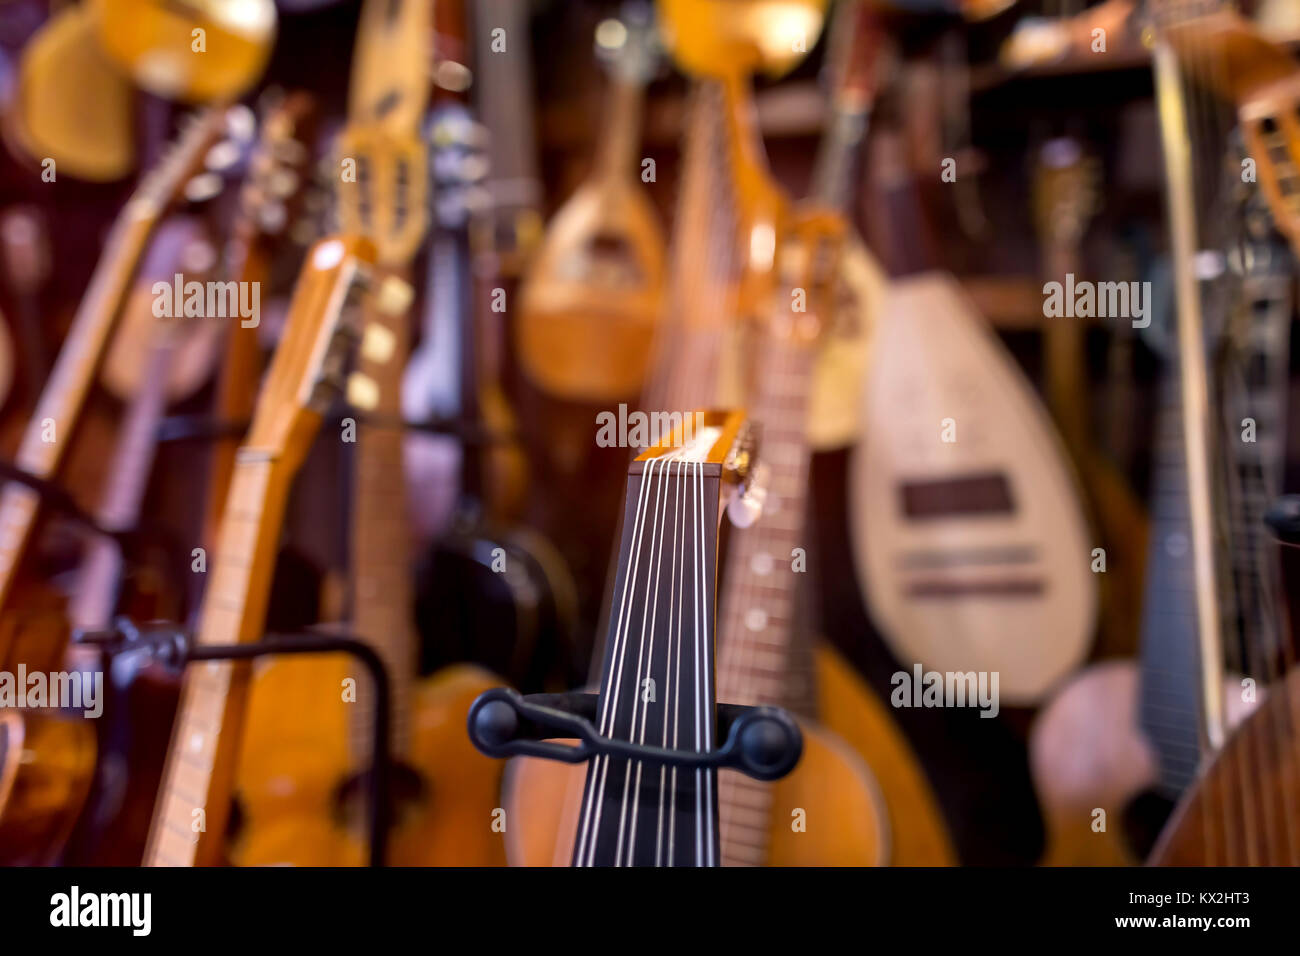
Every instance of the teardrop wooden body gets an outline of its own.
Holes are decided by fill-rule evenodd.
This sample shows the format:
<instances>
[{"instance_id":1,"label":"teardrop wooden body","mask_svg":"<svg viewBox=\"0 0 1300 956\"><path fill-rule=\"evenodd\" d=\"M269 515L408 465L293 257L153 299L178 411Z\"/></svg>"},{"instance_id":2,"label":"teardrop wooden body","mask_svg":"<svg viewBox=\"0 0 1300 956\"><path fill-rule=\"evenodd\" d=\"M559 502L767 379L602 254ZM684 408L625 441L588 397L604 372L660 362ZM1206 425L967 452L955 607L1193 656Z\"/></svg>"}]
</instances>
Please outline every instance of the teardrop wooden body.
<instances>
[{"instance_id":1,"label":"teardrop wooden body","mask_svg":"<svg viewBox=\"0 0 1300 956\"><path fill-rule=\"evenodd\" d=\"M1072 475L1056 437L1028 382L997 345L952 278L933 272L893 283L872 344L874 365L865 394L865 438L853 457L850 514L858 579L890 648L901 663L919 662L935 671L999 671L1003 703L1031 704L1083 661L1091 642L1098 608L1090 541Z\"/></svg>"}]
</instances>

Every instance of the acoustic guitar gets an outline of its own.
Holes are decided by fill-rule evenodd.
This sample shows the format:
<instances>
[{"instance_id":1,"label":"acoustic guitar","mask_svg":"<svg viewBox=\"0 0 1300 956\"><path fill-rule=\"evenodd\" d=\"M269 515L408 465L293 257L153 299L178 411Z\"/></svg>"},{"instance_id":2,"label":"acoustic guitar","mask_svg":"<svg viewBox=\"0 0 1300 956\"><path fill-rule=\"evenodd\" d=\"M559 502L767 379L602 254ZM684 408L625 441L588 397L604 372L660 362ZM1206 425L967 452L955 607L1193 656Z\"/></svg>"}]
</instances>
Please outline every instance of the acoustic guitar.
<instances>
[{"instance_id":1,"label":"acoustic guitar","mask_svg":"<svg viewBox=\"0 0 1300 956\"><path fill-rule=\"evenodd\" d=\"M132 195L112 230L24 436L16 459L18 466L45 480L55 478L74 437L79 419L113 333L135 268L159 219L182 195L187 183L203 169L207 153L226 133L226 114L215 110L188 119L174 148ZM0 773L0 844L6 847L7 861L39 862L49 859L66 837L85 796L94 767L94 730L85 722L38 712L10 711L4 717L4 769ZM64 659L68 623L62 598L33 577L23 560L36 531L41 510L38 496L28 488L8 485L0 495L0 524L6 531L0 542L0 663L11 672L22 662L31 670L57 671ZM46 440L54 423L53 441Z\"/></svg>"},{"instance_id":2,"label":"acoustic guitar","mask_svg":"<svg viewBox=\"0 0 1300 956\"><path fill-rule=\"evenodd\" d=\"M401 417L402 373L408 352L411 298L364 306L366 326L386 343L382 355L361 356L358 369L374 387L369 410L377 420L358 426L351 522L352 630L377 650L391 678L393 719L391 749L399 763L399 789L392 861L399 865L488 864L505 861L500 836L489 827L500 779L500 766L475 752L463 732L463 716L473 698L496 682L483 670L470 666L450 667L417 686L418 643L413 618L411 540L407 516ZM244 824L232 859L242 865L292 862L314 865L359 864L363 858L354 796L362 791L352 775L371 761L373 687L349 660L297 660L278 662L258 672L249 704L249 727L238 777ZM376 244L375 280L406 289L411 261L423 239L427 222L422 191L427 165L419 124L429 89L430 10L418 1L394 5L386 0L366 5L359 37L349 122L340 139L340 155L357 162L358 180L339 186L340 220ZM348 680L358 685L355 700L346 706L335 696ZM374 83L377 74L391 78L390 84Z\"/></svg>"},{"instance_id":3,"label":"acoustic guitar","mask_svg":"<svg viewBox=\"0 0 1300 956\"><path fill-rule=\"evenodd\" d=\"M284 334L261 390L251 428L239 452L197 634L199 644L249 643L261 637L279 534L291 483L330 406L345 391L351 403L364 408L373 398L375 385L360 372L344 373L354 342L370 361L381 361L392 343L384 331L365 324L359 312L361 293L374 294L378 303L391 306L407 296L394 290L394 278L376 286L372 278L373 248L366 240L332 237L320 241L309 250L292 299ZM147 866L212 865L221 859L248 703L250 672L246 665L212 662L191 669L186 676L144 860Z\"/></svg>"}]
</instances>

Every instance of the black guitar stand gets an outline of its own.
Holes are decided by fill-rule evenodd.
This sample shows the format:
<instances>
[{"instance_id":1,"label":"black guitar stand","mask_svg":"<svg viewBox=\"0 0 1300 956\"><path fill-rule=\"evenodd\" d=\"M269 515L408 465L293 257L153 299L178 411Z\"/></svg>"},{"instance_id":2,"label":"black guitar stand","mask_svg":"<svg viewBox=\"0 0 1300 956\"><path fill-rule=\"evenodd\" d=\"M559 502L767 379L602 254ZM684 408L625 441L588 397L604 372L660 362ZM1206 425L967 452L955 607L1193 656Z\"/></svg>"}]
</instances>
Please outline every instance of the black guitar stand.
<instances>
[{"instance_id":1,"label":"black guitar stand","mask_svg":"<svg viewBox=\"0 0 1300 956\"><path fill-rule=\"evenodd\" d=\"M1300 494L1287 494L1276 498L1265 514L1265 520L1274 536L1281 544L1293 547L1300 547Z\"/></svg>"},{"instance_id":2,"label":"black guitar stand","mask_svg":"<svg viewBox=\"0 0 1300 956\"><path fill-rule=\"evenodd\" d=\"M776 707L718 704L719 735L725 740L720 748L706 752L685 751L642 745L601 735L593 724L597 714L597 695L583 692L524 695L507 688L495 688L480 695L471 706L468 718L469 735L476 748L490 757L531 756L575 764L597 756L614 756L683 769L734 769L758 780L773 781L791 772L802 754L803 742L799 726L787 712ZM556 738L579 738L578 746L546 742Z\"/></svg>"},{"instance_id":3,"label":"black guitar stand","mask_svg":"<svg viewBox=\"0 0 1300 956\"><path fill-rule=\"evenodd\" d=\"M229 645L200 644L191 635L166 622L139 627L128 619L118 618L112 628L100 631L82 631L74 636L74 642L98 647L110 655L147 648L160 663L179 670L194 662L222 660L248 660L267 655L345 653L357 658L368 670L374 683L375 700L372 763L368 773L368 802L369 866L383 867L386 854L388 827L390 779L389 729L391 718L391 691L383 661L370 646L354 637L310 632L294 635L271 635L256 643Z\"/></svg>"}]
</instances>

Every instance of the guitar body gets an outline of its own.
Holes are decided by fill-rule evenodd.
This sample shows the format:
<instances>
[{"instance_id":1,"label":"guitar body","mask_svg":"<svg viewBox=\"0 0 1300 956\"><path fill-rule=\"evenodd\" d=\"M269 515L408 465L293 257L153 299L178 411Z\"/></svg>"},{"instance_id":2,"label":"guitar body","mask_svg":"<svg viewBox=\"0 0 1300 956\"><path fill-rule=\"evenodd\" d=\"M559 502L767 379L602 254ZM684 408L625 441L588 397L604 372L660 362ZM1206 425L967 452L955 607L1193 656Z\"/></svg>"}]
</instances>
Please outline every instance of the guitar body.
<instances>
[{"instance_id":1,"label":"guitar body","mask_svg":"<svg viewBox=\"0 0 1300 956\"><path fill-rule=\"evenodd\" d=\"M0 714L0 861L4 865L43 865L52 862L69 835L89 791L95 768L95 733L89 722L76 716L66 717L50 711L6 711Z\"/></svg>"},{"instance_id":2,"label":"guitar body","mask_svg":"<svg viewBox=\"0 0 1300 956\"><path fill-rule=\"evenodd\" d=\"M504 677L513 686L532 692L566 681L577 662L572 660L576 610L576 587L564 561L546 539L522 529L498 536L476 527L453 528L423 557L417 577L416 618L423 640L422 672L428 673L457 662L470 661Z\"/></svg>"},{"instance_id":3,"label":"guitar body","mask_svg":"<svg viewBox=\"0 0 1300 956\"><path fill-rule=\"evenodd\" d=\"M105 182L124 178L134 167L133 93L129 81L114 69L96 41L94 16L87 6L81 5L64 9L45 24L26 45L21 56L16 95L4 122L5 134L34 165L48 157L55 160L58 172L94 182Z\"/></svg>"},{"instance_id":4,"label":"guitar body","mask_svg":"<svg viewBox=\"0 0 1300 956\"><path fill-rule=\"evenodd\" d=\"M838 865L942 865L954 862L945 828L927 782L887 712L845 662L829 647L819 646L816 655L820 723L801 722L805 747L800 763L786 778L769 785L773 793L768 866ZM507 843L511 865L568 865L582 793L585 767L523 757L509 763L503 800L510 826ZM791 812L796 806L805 810L806 833L793 830Z\"/></svg>"},{"instance_id":5,"label":"guitar body","mask_svg":"<svg viewBox=\"0 0 1300 956\"><path fill-rule=\"evenodd\" d=\"M1004 703L1031 704L1083 661L1091 643L1098 606L1090 540L1072 475L1050 423L1027 382L998 346L952 278L933 272L893 283L872 343L873 369L865 395L864 437L851 462L850 520L859 582L895 658L941 671L996 671Z\"/></svg>"},{"instance_id":6,"label":"guitar body","mask_svg":"<svg viewBox=\"0 0 1300 956\"><path fill-rule=\"evenodd\" d=\"M1031 769L1045 824L1046 848L1041 864L1057 866L1115 866L1140 864L1167 817L1172 803L1155 792L1158 782L1158 760L1140 725L1141 680L1137 663L1111 659L1082 671L1069 682L1036 717L1029 744ZM1232 678L1224 678L1227 726L1238 725L1249 712ZM1093 831L1095 809L1106 810L1105 831Z\"/></svg>"},{"instance_id":7,"label":"guitar body","mask_svg":"<svg viewBox=\"0 0 1300 956\"><path fill-rule=\"evenodd\" d=\"M236 865L362 866L368 849L349 826L339 793L353 771L347 749L348 706L340 701L342 681L354 670L342 659L320 657L278 662L258 671L253 683L248 720L261 731L242 754L238 778L242 825L231 856ZM390 836L388 863L401 866L505 865L504 837L492 830L492 812L500 804L501 765L475 751L465 732L464 719L475 696L501 683L482 669L464 665L445 669L417 686L412 701L410 764L421 784L411 803L397 806L397 821Z\"/></svg>"},{"instance_id":8,"label":"guitar body","mask_svg":"<svg viewBox=\"0 0 1300 956\"><path fill-rule=\"evenodd\" d=\"M1300 847L1295 830L1284 823L1294 812L1300 793L1300 749L1297 745L1297 699L1300 695L1300 669L1292 669L1281 681L1267 689L1257 709L1237 727L1213 761L1184 796L1147 862L1160 866L1300 865ZM1240 698L1240 692L1226 699Z\"/></svg>"},{"instance_id":9,"label":"guitar body","mask_svg":"<svg viewBox=\"0 0 1300 956\"><path fill-rule=\"evenodd\" d=\"M259 78L269 56L276 34L276 14L273 0L229 0L181 5L160 0L91 0L97 40L116 67L149 92L165 98L204 103L236 99ZM195 30L202 31L204 49L197 50Z\"/></svg>"}]
</instances>

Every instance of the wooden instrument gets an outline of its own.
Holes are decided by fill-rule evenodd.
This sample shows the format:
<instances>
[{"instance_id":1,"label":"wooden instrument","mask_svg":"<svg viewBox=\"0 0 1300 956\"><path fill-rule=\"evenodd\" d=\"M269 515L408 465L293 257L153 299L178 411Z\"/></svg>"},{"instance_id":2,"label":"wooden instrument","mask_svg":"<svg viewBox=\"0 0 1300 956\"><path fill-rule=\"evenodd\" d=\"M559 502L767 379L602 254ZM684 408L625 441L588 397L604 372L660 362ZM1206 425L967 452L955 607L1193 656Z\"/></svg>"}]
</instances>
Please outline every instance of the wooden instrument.
<instances>
[{"instance_id":1,"label":"wooden instrument","mask_svg":"<svg viewBox=\"0 0 1300 956\"><path fill-rule=\"evenodd\" d=\"M137 865L145 842L179 689L179 680L145 650L109 658L90 647L73 645L68 658L87 672L103 671L106 676L104 714L95 723L97 748L94 781L62 859L81 865ZM125 408L96 515L101 527L127 531L139 525L155 456L159 426L173 395L177 353L199 337L200 324L193 320L154 317L150 289L155 279L169 282L176 271L203 282L215 260L209 239L199 220L175 216L159 228L115 336L113 351L137 350L131 360L140 384ZM68 607L68 622L74 631L96 631L110 627L119 610L138 620L178 619L183 588L151 567L137 567L129 575L126 557L117 540L97 536L86 543ZM138 325L150 330L153 335L137 335L124 345L124 332Z\"/></svg>"},{"instance_id":2,"label":"wooden instrument","mask_svg":"<svg viewBox=\"0 0 1300 956\"><path fill-rule=\"evenodd\" d=\"M856 573L873 618L897 661L943 672L998 671L1003 704L1028 705L1038 700L1085 658L1094 635L1098 587L1091 570L1093 546L1064 450L1031 386L951 275L933 270L935 242L921 201L903 168L901 131L881 129L876 139L875 173L889 203L895 271L907 274L891 282L874 331L863 408L864 435L849 463L849 517ZM920 117L913 105L903 104L904 115Z\"/></svg>"},{"instance_id":3,"label":"wooden instrument","mask_svg":"<svg viewBox=\"0 0 1300 956\"><path fill-rule=\"evenodd\" d=\"M226 131L224 113L211 111L190 119L173 151L134 193L115 225L24 436L16 459L19 466L41 478L54 478L75 435L81 413L112 334L133 273L155 225L203 165L208 151ZM5 748L4 791L0 796L0 839L15 862L39 862L49 859L66 837L86 795L94 767L94 732L87 722L40 713L15 712L5 716L9 746ZM23 574L23 558L36 529L41 505L36 493L24 487L8 485L0 495L0 527L6 529L0 543L0 666L13 672L20 663L32 670L57 671L64 659L68 627L61 599Z\"/></svg>"},{"instance_id":4,"label":"wooden instrument","mask_svg":"<svg viewBox=\"0 0 1300 956\"><path fill-rule=\"evenodd\" d=\"M1245 612L1234 606L1223 618L1214 575L1223 567L1215 509L1216 471L1224 466L1211 444L1219 426L1213 415L1205 364L1194 347L1199 342L1201 317L1191 257L1198 236L1194 196L1195 173L1181 89L1184 76L1200 85L1193 95L1208 94L1235 108L1246 153L1257 164L1259 188L1273 226L1288 240L1294 253L1300 247L1299 206L1293 194L1300 148L1294 117L1300 95L1300 73L1293 59L1230 9L1196 10L1191 17L1172 3L1161 10L1155 60L1170 189L1169 197L1177 282L1182 395L1185 406L1199 638L1198 644L1202 707L1198 727L1203 753L1219 751L1188 790L1152 854L1151 862L1177 865L1300 863L1300 847L1293 838L1296 802L1295 687L1294 655L1286 629L1278 625L1276 599L1256 609L1249 593L1261 567L1257 526L1243 538L1246 562L1230 551L1234 590L1244 591ZM1230 737L1229 696L1219 694L1221 674L1237 658L1259 685L1263 703ZM1288 303L1278 310L1267 303L1257 311L1248 296L1245 305L1247 342L1265 343L1255 366L1268 368L1268 350L1277 347L1277 335L1258 334L1259 324L1289 330L1289 273L1277 283ZM1246 469L1229 463L1229 479L1246 477L1256 488L1246 489L1247 519L1258 523L1262 512L1254 499L1268 493L1267 451L1250 451ZM1248 203L1233 211L1245 217L1241 230L1257 244L1268 232L1252 221ZM1245 626L1224 648L1219 645L1217 627L1225 619ZM1243 393L1229 384L1221 400L1237 415ZM1262 415L1256 428L1278 430L1280 418L1277 408ZM1267 438L1276 446L1285 430ZM1241 436L1227 431L1227 442Z\"/></svg>"},{"instance_id":5,"label":"wooden instrument","mask_svg":"<svg viewBox=\"0 0 1300 956\"><path fill-rule=\"evenodd\" d=\"M367 241L334 237L318 242L309 252L293 296L285 332L262 389L252 425L237 460L197 636L200 644L248 643L259 639L270 590L272 566L290 484L317 431L324 411L345 388L351 402L365 406L374 394L375 385L356 371L344 382L343 373L352 341L361 340L361 353L373 360L383 357L391 343L384 333L348 314L368 279L374 251ZM145 865L211 865L219 860L228 819L249 690L248 667L212 661L187 673L145 858ZM369 290L384 304L393 302L392 283Z\"/></svg>"},{"instance_id":6,"label":"wooden instrument","mask_svg":"<svg viewBox=\"0 0 1300 956\"><path fill-rule=\"evenodd\" d=\"M422 421L438 415L461 423L462 441L450 444L444 436L412 433L407 438L407 459L412 489L436 488L459 468L459 475L430 546L422 550L417 569L417 620L424 639L423 672L471 660L527 692L569 681L577 601L571 571L545 535L516 525L518 492L529 475L502 386L493 327L502 317L490 311L495 288L504 288L507 302L516 291L508 272L520 264L511 257L474 250L474 230L486 221L504 222L505 210L480 208L484 191L491 197L493 184L483 179L482 131L467 103L467 90L441 89L431 121L433 190L437 197L430 246L424 340L408 368L403 395L407 418ZM439 34L447 59L467 71L468 43L459 3L441 6ZM422 532L433 530L432 514L416 518ZM503 136L515 137L518 116L512 116ZM495 68L474 74L481 78L496 72Z\"/></svg>"},{"instance_id":7,"label":"wooden instrument","mask_svg":"<svg viewBox=\"0 0 1300 956\"><path fill-rule=\"evenodd\" d=\"M4 317L0 315L0 405L7 401L14 382L14 347L13 340Z\"/></svg>"},{"instance_id":8,"label":"wooden instrument","mask_svg":"<svg viewBox=\"0 0 1300 956\"><path fill-rule=\"evenodd\" d=\"M408 351L410 295L403 302L371 302L363 310L367 327L383 335L384 355L361 356L358 369L374 385L370 411L382 420L358 426L351 528L352 629L378 651L391 678L393 721L391 748L407 786L399 796L392 862L399 865L491 864L505 861L500 837L488 824L499 787L500 767L474 751L463 731L464 714L474 696L496 683L485 671L469 666L450 668L417 686L418 645L412 616L411 551L401 424L402 372ZM371 761L373 689L349 660L279 662L258 672L249 708L251 733L243 751L239 780L245 825L233 859L243 865L289 862L318 865L360 864L364 851L355 829L357 813L347 802L350 773L362 773ZM377 276L406 288L406 276L425 231L424 189L426 162L419 126L428 92L429 9L421 3L368 3L359 37L350 112L353 119L341 136L340 154L356 161L359 177L339 188L340 219L375 242ZM335 696L349 679L358 685L354 701L346 709ZM376 76L391 77L391 84L375 83Z\"/></svg>"},{"instance_id":9,"label":"wooden instrument","mask_svg":"<svg viewBox=\"0 0 1300 956\"><path fill-rule=\"evenodd\" d=\"M644 89L656 65L654 24L628 15L622 23L621 44L604 52L609 63L610 85L600 129L600 145L591 175L554 215L521 290L522 304L516 327L519 360L525 374L537 387L555 397L591 403L615 403L636 397L644 381L651 356L652 335L661 312L664 277L663 238L652 203L638 177L637 149Z\"/></svg>"},{"instance_id":10,"label":"wooden instrument","mask_svg":"<svg viewBox=\"0 0 1300 956\"><path fill-rule=\"evenodd\" d=\"M87 3L67 7L52 17L25 46L20 60L16 94L5 115L4 130L13 152L39 168L47 157L54 160L54 172L96 182L121 179L135 168L133 91L130 82L114 68L97 41L95 13Z\"/></svg>"},{"instance_id":11,"label":"wooden instrument","mask_svg":"<svg viewBox=\"0 0 1300 956\"><path fill-rule=\"evenodd\" d=\"M808 433L813 449L821 451L845 447L858 439L861 402L854 400L864 386L872 323L881 306L885 285L885 273L864 245L856 229L848 229L839 258L839 274L823 337L817 350L808 405ZM885 64L892 55L877 14L865 0L841 4L831 33L833 45L828 58L829 114L816 157L810 195L821 206L835 210L852 226L854 219L851 210L856 197L862 148Z\"/></svg>"},{"instance_id":12,"label":"wooden instrument","mask_svg":"<svg viewBox=\"0 0 1300 956\"><path fill-rule=\"evenodd\" d=\"M160 97L192 103L234 101L260 78L276 36L276 12L273 0L90 0L88 6L98 41L108 58L140 87Z\"/></svg>"},{"instance_id":13,"label":"wooden instrument","mask_svg":"<svg viewBox=\"0 0 1300 956\"><path fill-rule=\"evenodd\" d=\"M611 620L601 677L598 730L605 736L668 748L707 752L717 747L714 641L717 538L723 489L738 479L738 457L733 451L741 426L741 415L710 413L688 441L680 429L669 440L639 456L630 468L616 588L618 612ZM711 866L720 863L717 770L677 770L620 757L598 756L589 762L581 803L575 815L570 857L574 866L628 865ZM545 791L534 791L529 798L537 800Z\"/></svg>"},{"instance_id":14,"label":"wooden instrument","mask_svg":"<svg viewBox=\"0 0 1300 956\"><path fill-rule=\"evenodd\" d=\"M1046 318L1043 327L1043 346L1048 405L1090 501L1090 513L1106 553L1106 571L1099 579L1100 611L1098 644L1105 650L1127 651L1136 646L1146 543L1146 516L1126 481L1097 447L1093 436L1088 383L1085 326L1081 320L1069 315ZM1045 282L1067 283L1067 276L1084 276L1080 249L1084 232L1098 202L1099 172L1078 141L1062 136L1046 143L1040 150L1033 191L1036 217L1043 248Z\"/></svg>"},{"instance_id":15,"label":"wooden instrument","mask_svg":"<svg viewBox=\"0 0 1300 956\"><path fill-rule=\"evenodd\" d=\"M829 313L842 222L819 209L795 210L772 179L753 129L745 66L714 61L706 76L722 84L729 121L727 146L741 223L777 223L775 256L747 264L769 270L746 275L742 316L756 320L750 410L762 425L767 477L761 486L767 509L756 525L735 532L724 580L717 655L719 699L729 703L789 705L820 716L810 684L819 676L834 684L837 700L825 710L853 732L855 749L831 731L804 721L805 751L802 763L788 777L768 786L726 771L718 777L721 861L728 865L878 864L890 861L911 864L951 862L951 851L927 784L887 713L826 649L815 652L796 624L796 553L807 503L809 444L804 424L822 317ZM512 843L512 861L534 864L559 860L575 822L578 776L537 761L522 761L510 771L510 800L541 793L565 806L557 821L539 821L535 810L519 807L524 827ZM830 825L810 837L790 824L796 808ZM795 288L806 291L806 310L793 307ZM878 780L867 766L878 763L889 776ZM681 24L669 15L664 22L679 37Z\"/></svg>"}]
</instances>

